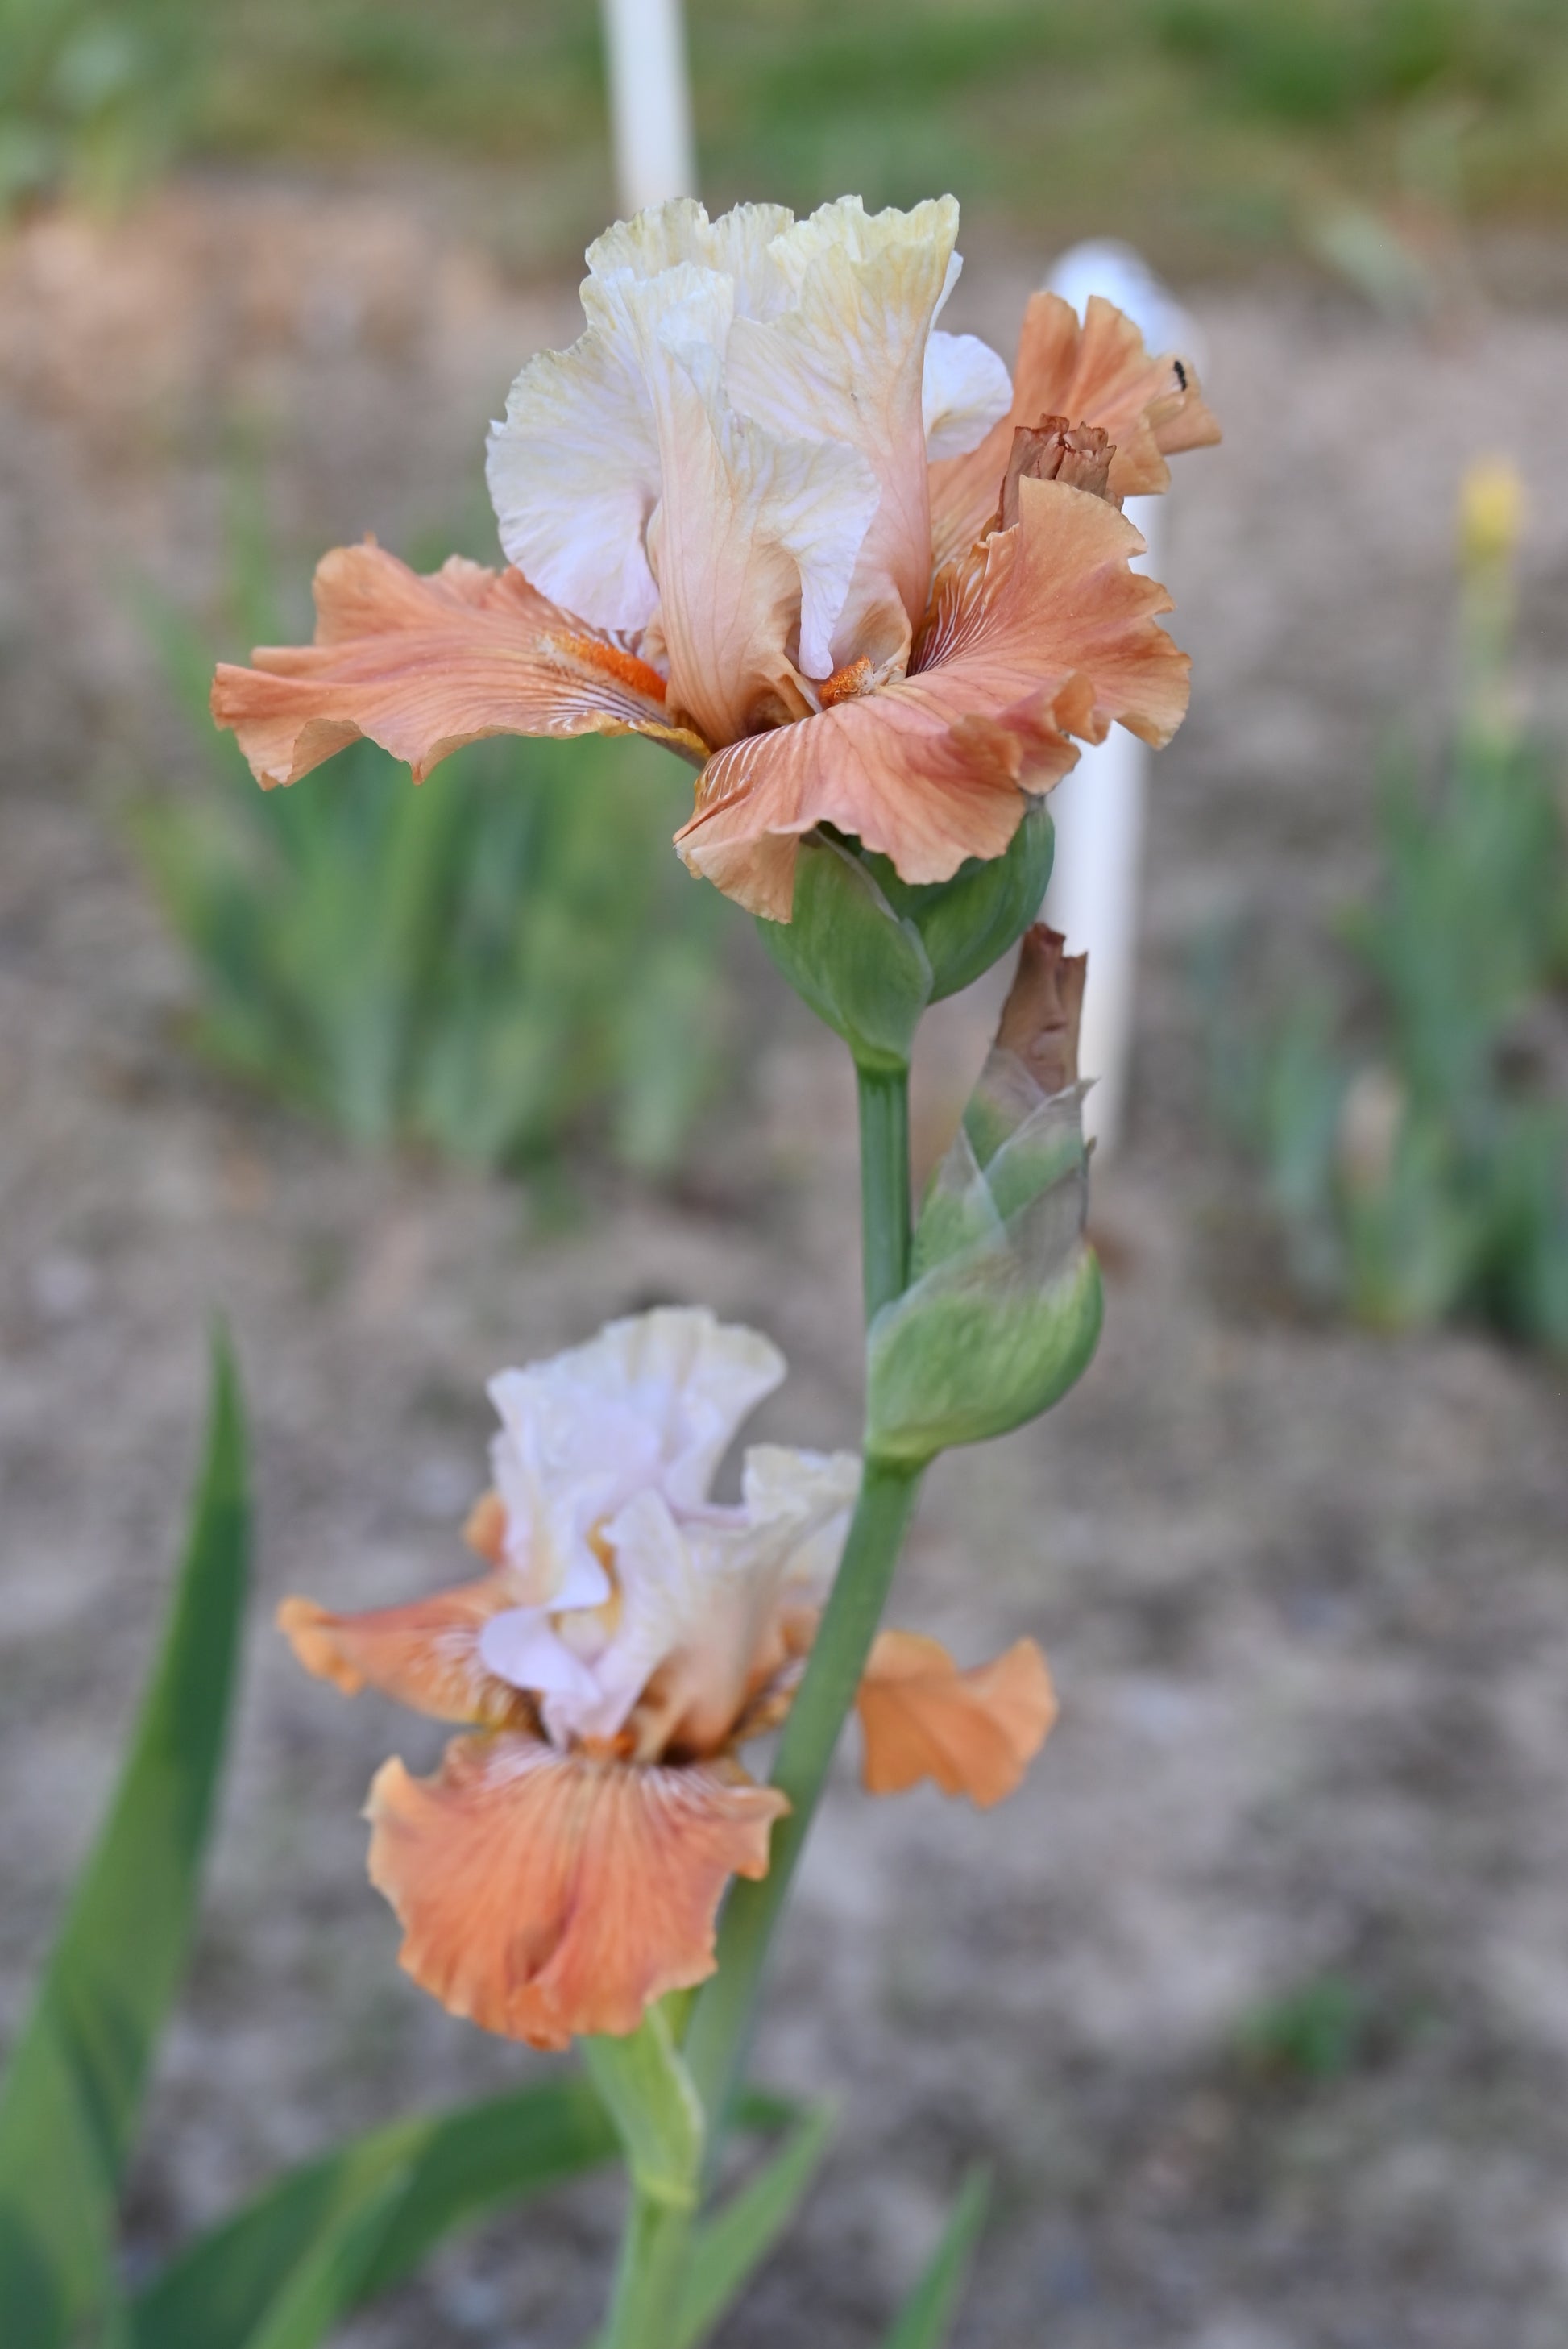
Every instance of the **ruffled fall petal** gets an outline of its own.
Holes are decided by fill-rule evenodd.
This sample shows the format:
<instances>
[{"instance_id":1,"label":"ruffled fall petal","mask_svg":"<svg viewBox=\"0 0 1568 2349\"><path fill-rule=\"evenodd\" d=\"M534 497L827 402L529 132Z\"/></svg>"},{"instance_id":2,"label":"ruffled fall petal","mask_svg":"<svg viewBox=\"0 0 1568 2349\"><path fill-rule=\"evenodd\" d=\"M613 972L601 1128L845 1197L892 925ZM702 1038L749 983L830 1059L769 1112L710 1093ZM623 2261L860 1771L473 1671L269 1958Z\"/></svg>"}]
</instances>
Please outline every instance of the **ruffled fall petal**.
<instances>
[{"instance_id":1,"label":"ruffled fall petal","mask_svg":"<svg viewBox=\"0 0 1568 2349\"><path fill-rule=\"evenodd\" d=\"M767 1873L770 1825L789 1808L781 1795L708 1766L639 1766L558 1753L525 1734L456 1739L434 1778L415 1780L397 1759L383 1765L371 1788L369 1873L406 1928L399 1962L450 2011L492 2031L547 2049L563 2049L574 2034L631 2032L652 2000L705 1979L714 1969L715 1911L729 1877Z\"/></svg>"},{"instance_id":2,"label":"ruffled fall petal","mask_svg":"<svg viewBox=\"0 0 1568 2349\"><path fill-rule=\"evenodd\" d=\"M989 1663L961 1671L941 1643L919 1634L892 1630L878 1635L857 1699L864 1742L863 1784L874 1795L902 1792L928 1776L948 1795L965 1795L981 1808L992 1806L1016 1789L1055 1721L1057 1708L1045 1658L1035 1641L1024 1639Z\"/></svg>"},{"instance_id":3,"label":"ruffled fall petal","mask_svg":"<svg viewBox=\"0 0 1568 2349\"><path fill-rule=\"evenodd\" d=\"M434 574L420 575L373 542L328 553L315 572L316 637L310 647L257 648L251 668L222 664L215 674L211 707L218 726L233 730L258 781L267 787L292 783L352 741L364 735L411 766L417 781L463 744L494 734L645 733L699 762L707 746L671 717L657 671L545 599L515 569L499 574L454 555Z\"/></svg>"},{"instance_id":4,"label":"ruffled fall petal","mask_svg":"<svg viewBox=\"0 0 1568 2349\"><path fill-rule=\"evenodd\" d=\"M531 1717L528 1701L482 1666L479 1643L485 1623L513 1602L506 1576L493 1574L408 1604L352 1615L336 1615L304 1597L289 1597L280 1607L275 1619L306 1670L352 1695L369 1686L440 1721L497 1727Z\"/></svg>"},{"instance_id":5,"label":"ruffled fall petal","mask_svg":"<svg viewBox=\"0 0 1568 2349\"><path fill-rule=\"evenodd\" d=\"M971 452L931 466L931 492L934 558L938 565L962 553L987 526L995 506L1016 427L1037 427L1046 416L1102 429L1115 448L1109 469L1109 492L1118 498L1163 491L1170 481L1168 457L1220 440L1219 426L1202 398L1194 373L1178 357L1150 355L1134 323L1103 297L1090 296L1081 324L1072 305L1055 294L1038 293L1026 307L1015 370L1012 409Z\"/></svg>"},{"instance_id":6,"label":"ruffled fall petal","mask_svg":"<svg viewBox=\"0 0 1568 2349\"><path fill-rule=\"evenodd\" d=\"M1164 589L1130 568L1144 542L1107 500L1060 481L1017 481L1018 527L995 535L941 575L908 675L837 700L811 719L735 743L708 761L698 781L695 814L676 837L685 862L755 912L786 921L791 910L795 841L816 824L830 823L889 857L910 883L946 880L968 856L995 857L1006 848L1024 812L1026 793L1047 790L1078 761L1074 738L1099 742L1115 719L1153 744L1167 740L1185 711L1189 662L1156 620L1171 605Z\"/></svg>"}]
</instances>

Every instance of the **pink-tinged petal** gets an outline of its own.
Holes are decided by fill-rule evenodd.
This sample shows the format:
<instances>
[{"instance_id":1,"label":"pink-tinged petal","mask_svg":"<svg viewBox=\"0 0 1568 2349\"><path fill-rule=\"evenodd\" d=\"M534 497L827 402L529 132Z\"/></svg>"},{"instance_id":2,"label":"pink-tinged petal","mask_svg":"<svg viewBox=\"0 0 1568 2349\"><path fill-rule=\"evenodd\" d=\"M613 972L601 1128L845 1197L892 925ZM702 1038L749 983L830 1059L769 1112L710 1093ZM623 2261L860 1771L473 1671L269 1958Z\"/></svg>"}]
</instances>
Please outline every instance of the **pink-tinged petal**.
<instances>
[{"instance_id":1,"label":"pink-tinged petal","mask_svg":"<svg viewBox=\"0 0 1568 2349\"><path fill-rule=\"evenodd\" d=\"M684 263L618 295L651 398L660 454L662 495L648 531L648 551L660 597L658 626L667 657L669 706L711 742L731 740L753 726L804 716L810 708L792 655L827 669L828 646L880 494L874 470L861 453L845 443L769 428L729 406L723 352L735 322L732 282Z\"/></svg>"},{"instance_id":2,"label":"pink-tinged petal","mask_svg":"<svg viewBox=\"0 0 1568 2349\"><path fill-rule=\"evenodd\" d=\"M791 242L802 263L797 302L787 312L767 318L737 317L728 336L724 379L735 407L776 436L804 434L860 450L876 481L876 503L829 641L811 646L802 621L800 666L815 678L857 655L902 663L923 612L931 571L924 386L930 326L945 294L958 222L958 203L950 197L868 216L857 197L825 206L795 231Z\"/></svg>"},{"instance_id":3,"label":"pink-tinged petal","mask_svg":"<svg viewBox=\"0 0 1568 2349\"><path fill-rule=\"evenodd\" d=\"M1044 1656L1035 1641L1024 1639L989 1663L961 1671L939 1642L917 1634L895 1630L878 1635L857 1699L864 1742L863 1783L875 1795L903 1792L928 1776L948 1795L965 1795L980 1808L990 1807L1015 1791L1056 1720L1057 1706Z\"/></svg>"},{"instance_id":4,"label":"pink-tinged petal","mask_svg":"<svg viewBox=\"0 0 1568 2349\"><path fill-rule=\"evenodd\" d=\"M1201 397L1194 373L1171 355L1149 355L1137 326L1103 297L1090 297L1082 324L1071 305L1057 295L1040 292L1027 305L1016 366L1011 410L972 451L932 465L930 477L934 543L938 564L962 553L985 530L994 513L1016 427L1037 427L1046 416L1101 428L1115 446L1109 487L1116 498L1163 491L1170 481L1167 457L1219 441L1220 428Z\"/></svg>"},{"instance_id":5,"label":"pink-tinged petal","mask_svg":"<svg viewBox=\"0 0 1568 2349\"><path fill-rule=\"evenodd\" d=\"M472 1506L463 1526L462 1536L468 1546L490 1567L499 1568L504 1561L507 1535L507 1515L504 1503L499 1492L492 1487L486 1490Z\"/></svg>"},{"instance_id":6,"label":"pink-tinged petal","mask_svg":"<svg viewBox=\"0 0 1568 2349\"><path fill-rule=\"evenodd\" d=\"M1114 719L1156 745L1169 739L1185 710L1189 661L1157 622L1171 602L1164 589L1130 567L1144 542L1112 504L1057 481L1019 481L1019 525L994 536L943 574L908 677L836 702L810 719L744 740L716 755L699 777L694 816L676 839L687 864L756 912L785 921L790 914L795 841L816 824L830 823L889 856L904 879L920 884L948 878L966 857L999 855L1012 837L1029 793L1047 790L1077 762L1074 739L1100 741Z\"/></svg>"},{"instance_id":7,"label":"pink-tinged petal","mask_svg":"<svg viewBox=\"0 0 1568 2349\"><path fill-rule=\"evenodd\" d=\"M642 1766L557 1751L522 1733L454 1740L434 1778L417 1780L396 1760L379 1771L370 1792L370 1875L405 1926L400 1964L450 2011L491 2031L548 2049L563 2049L574 2034L631 2032L650 2002L713 1972L716 1909L731 1875L765 1876L771 1824L789 1808L781 1795L712 1766Z\"/></svg>"},{"instance_id":8,"label":"pink-tinged petal","mask_svg":"<svg viewBox=\"0 0 1568 2349\"><path fill-rule=\"evenodd\" d=\"M233 730L258 781L265 787L291 783L362 735L409 763L417 781L463 744L488 736L643 732L700 762L707 746L671 719L659 673L541 596L516 570L498 574L455 556L433 574L420 575L369 541L326 554L315 572L316 639L310 647L257 648L250 668L222 664L215 674L211 707L218 726Z\"/></svg>"},{"instance_id":9,"label":"pink-tinged petal","mask_svg":"<svg viewBox=\"0 0 1568 2349\"><path fill-rule=\"evenodd\" d=\"M528 1716L518 1692L485 1668L479 1651L484 1624L514 1603L509 1578L494 1574L408 1604L352 1615L337 1615L300 1596L284 1599L275 1618L304 1668L353 1696L367 1685L438 1720L498 1727Z\"/></svg>"}]
</instances>

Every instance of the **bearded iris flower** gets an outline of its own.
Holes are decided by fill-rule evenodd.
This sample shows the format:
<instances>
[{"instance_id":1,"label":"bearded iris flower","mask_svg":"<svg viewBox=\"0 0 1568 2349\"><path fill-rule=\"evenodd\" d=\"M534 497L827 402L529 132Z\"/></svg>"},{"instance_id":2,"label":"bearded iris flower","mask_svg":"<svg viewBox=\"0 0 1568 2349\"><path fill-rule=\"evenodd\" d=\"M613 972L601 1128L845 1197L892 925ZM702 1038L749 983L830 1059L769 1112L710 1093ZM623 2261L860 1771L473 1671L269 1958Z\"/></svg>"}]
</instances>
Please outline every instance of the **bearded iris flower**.
<instances>
[{"instance_id":1,"label":"bearded iris flower","mask_svg":"<svg viewBox=\"0 0 1568 2349\"><path fill-rule=\"evenodd\" d=\"M785 1372L769 1341L699 1309L667 1309L611 1324L593 1341L490 1383L501 1426L492 1446L493 1487L475 1507L467 1531L487 1568L480 1578L409 1605L346 1617L294 1597L278 1617L305 1668L351 1693L369 1685L462 1729L430 1779L389 1760L370 1789L370 1873L404 1925L403 1966L455 2013L542 2047L562 2048L575 2033L628 2033L650 2002L713 1971L715 1912L730 1877L767 1874L770 1826L789 1806L747 1774L738 1750L786 1715L841 1547L861 1472L858 1459L762 1445L746 1453L738 1504L714 1503L709 1484L740 1423ZM861 1692L866 1782L872 1792L895 1792L925 1777L985 1806L1013 1791L1057 1710L1043 1657L1031 1640L966 1673L933 1640L897 1631L882 1634Z\"/></svg>"},{"instance_id":2,"label":"bearded iris flower","mask_svg":"<svg viewBox=\"0 0 1568 2349\"><path fill-rule=\"evenodd\" d=\"M509 568L492 572L459 557L423 577L373 543L334 551L317 568L315 644L256 651L252 667L221 667L212 702L265 786L292 783L354 739L366 734L423 775L460 745L490 734L645 733L698 769L694 813L676 838L687 865L759 914L789 919L797 841L825 823L886 854L907 882L933 883L1006 849L1031 794L1049 789L1115 721L1160 744L1185 712L1188 662L1158 623L1170 597L1130 566L1143 546L1119 501L1166 486L1168 456L1218 438L1191 376L1179 360L1147 355L1136 329L1107 303L1091 300L1084 321L1050 294L1030 300L1013 378L985 344L934 325L959 269L954 199L871 215L851 197L799 222L779 206L742 206L715 221L686 199L615 225L589 250L581 340L523 367L490 441L489 479Z\"/></svg>"}]
</instances>

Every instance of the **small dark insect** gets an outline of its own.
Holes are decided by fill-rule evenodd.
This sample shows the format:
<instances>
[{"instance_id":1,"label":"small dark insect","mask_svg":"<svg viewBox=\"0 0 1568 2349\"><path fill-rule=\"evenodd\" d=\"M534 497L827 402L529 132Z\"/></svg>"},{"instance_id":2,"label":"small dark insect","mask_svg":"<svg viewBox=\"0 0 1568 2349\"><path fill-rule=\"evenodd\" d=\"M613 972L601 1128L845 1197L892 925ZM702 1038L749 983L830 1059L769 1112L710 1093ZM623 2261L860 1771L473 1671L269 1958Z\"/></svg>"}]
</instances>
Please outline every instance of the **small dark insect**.
<instances>
[{"instance_id":1,"label":"small dark insect","mask_svg":"<svg viewBox=\"0 0 1568 2349\"><path fill-rule=\"evenodd\" d=\"M1185 365L1179 357L1173 360L1173 368L1179 387L1184 393L1189 387L1188 372Z\"/></svg>"}]
</instances>

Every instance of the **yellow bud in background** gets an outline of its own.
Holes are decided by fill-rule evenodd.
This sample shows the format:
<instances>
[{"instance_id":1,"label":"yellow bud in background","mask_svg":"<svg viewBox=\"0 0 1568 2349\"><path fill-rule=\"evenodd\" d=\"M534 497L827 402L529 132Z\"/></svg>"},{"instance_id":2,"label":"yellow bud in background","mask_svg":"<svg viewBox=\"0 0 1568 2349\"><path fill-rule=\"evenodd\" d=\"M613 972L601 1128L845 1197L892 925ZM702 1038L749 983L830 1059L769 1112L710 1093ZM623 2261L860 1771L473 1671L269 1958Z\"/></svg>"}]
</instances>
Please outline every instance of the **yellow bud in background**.
<instances>
[{"instance_id":1,"label":"yellow bud in background","mask_svg":"<svg viewBox=\"0 0 1568 2349\"><path fill-rule=\"evenodd\" d=\"M1507 458L1490 456L1472 460L1462 479L1460 498L1460 536L1461 558L1467 568L1501 564L1512 557L1522 532L1524 510L1524 484L1517 467Z\"/></svg>"}]
</instances>

